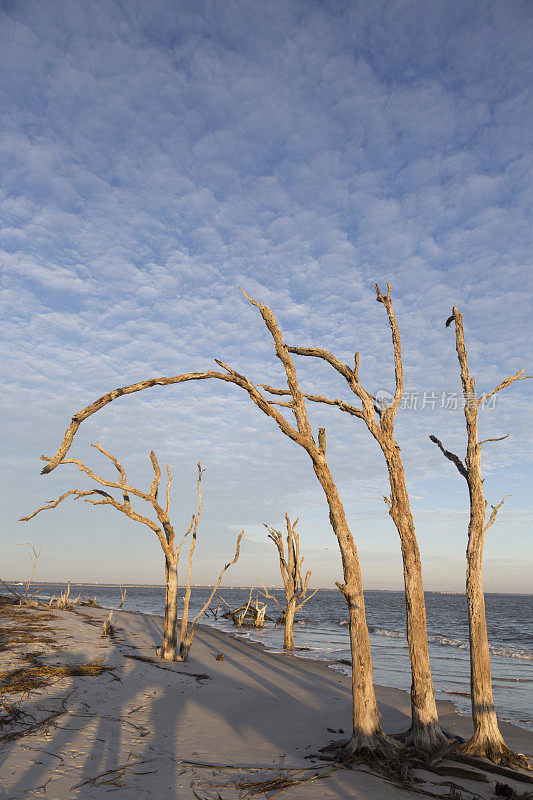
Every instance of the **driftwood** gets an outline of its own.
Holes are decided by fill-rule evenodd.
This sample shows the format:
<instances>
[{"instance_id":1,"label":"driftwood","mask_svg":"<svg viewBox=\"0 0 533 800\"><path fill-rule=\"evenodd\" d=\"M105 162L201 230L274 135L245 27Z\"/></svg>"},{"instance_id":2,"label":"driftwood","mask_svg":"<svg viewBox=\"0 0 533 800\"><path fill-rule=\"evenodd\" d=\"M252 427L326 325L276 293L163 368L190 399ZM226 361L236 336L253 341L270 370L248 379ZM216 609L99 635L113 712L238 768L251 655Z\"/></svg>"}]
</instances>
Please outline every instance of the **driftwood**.
<instances>
[{"instance_id":1,"label":"driftwood","mask_svg":"<svg viewBox=\"0 0 533 800\"><path fill-rule=\"evenodd\" d=\"M253 588L251 588L247 603L242 605L234 610L224 598L220 597L220 600L228 607L228 611L222 615L223 618L230 619L236 627L263 627L266 621L273 621L266 614L267 605L259 602L257 597L253 602Z\"/></svg>"},{"instance_id":2,"label":"driftwood","mask_svg":"<svg viewBox=\"0 0 533 800\"><path fill-rule=\"evenodd\" d=\"M109 614L105 620L103 624L103 636L112 636L114 633L114 627L112 623L112 619L114 611L112 609Z\"/></svg>"},{"instance_id":3,"label":"driftwood","mask_svg":"<svg viewBox=\"0 0 533 800\"><path fill-rule=\"evenodd\" d=\"M470 503L470 515L468 533L466 588L468 604L472 713L475 731L473 737L460 748L465 755L483 757L503 766L516 766L530 768L527 759L521 754L513 753L505 742L499 728L493 701L491 669L482 578L482 563L485 534L495 521L498 512L506 498L497 505L493 506L488 521L486 517L487 502L485 498L481 468L481 448L483 444L507 438L506 436L478 441L478 420L479 408L493 395L516 382L527 378L522 370L507 378L488 394L475 398L475 379L470 376L462 317L455 306L445 326L455 322L456 348L460 369L467 434L467 449L464 461L457 455L447 450L436 436L429 436L446 458L452 462L467 483Z\"/></svg>"},{"instance_id":4,"label":"driftwood","mask_svg":"<svg viewBox=\"0 0 533 800\"><path fill-rule=\"evenodd\" d=\"M28 598L18 592L14 589L2 579L0 577L0 582L7 590L17 601L21 605L27 605L31 607L40 607L41 604L31 598Z\"/></svg>"},{"instance_id":5,"label":"driftwood","mask_svg":"<svg viewBox=\"0 0 533 800\"><path fill-rule=\"evenodd\" d=\"M274 600L281 612L281 620L284 624L284 649L290 651L294 650L294 641L293 626L296 612L317 593L318 589L314 590L311 595L306 597L311 571L307 571L305 579L302 579L301 568L304 558L300 557L299 542L299 534L295 531L298 519L292 524L286 512L285 516L287 531L287 551L285 555L283 537L281 532L265 524L268 531L268 537L275 543L278 553L281 573L285 591L286 601L285 608L281 605L275 596L270 594L264 584L260 581L264 589L263 597Z\"/></svg>"},{"instance_id":6,"label":"driftwood","mask_svg":"<svg viewBox=\"0 0 533 800\"><path fill-rule=\"evenodd\" d=\"M60 596L56 601L57 608L61 610L70 610L81 602L81 592L77 598L71 599L70 596L70 589L71 585L70 581L69 581L65 590L61 592Z\"/></svg>"}]
</instances>

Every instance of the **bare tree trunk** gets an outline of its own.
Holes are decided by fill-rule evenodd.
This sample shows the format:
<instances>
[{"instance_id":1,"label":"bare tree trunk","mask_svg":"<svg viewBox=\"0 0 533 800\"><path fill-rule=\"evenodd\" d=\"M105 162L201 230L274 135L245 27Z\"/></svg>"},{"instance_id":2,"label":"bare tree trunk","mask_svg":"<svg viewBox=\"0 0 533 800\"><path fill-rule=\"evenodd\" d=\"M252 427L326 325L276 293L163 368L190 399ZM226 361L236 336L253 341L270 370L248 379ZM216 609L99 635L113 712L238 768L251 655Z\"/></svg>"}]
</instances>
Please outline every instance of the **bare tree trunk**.
<instances>
[{"instance_id":1,"label":"bare tree trunk","mask_svg":"<svg viewBox=\"0 0 533 800\"><path fill-rule=\"evenodd\" d=\"M284 649L290 651L294 651L294 639L293 628L296 609L296 599L292 598L288 603L285 612L284 635Z\"/></svg>"},{"instance_id":2,"label":"bare tree trunk","mask_svg":"<svg viewBox=\"0 0 533 800\"><path fill-rule=\"evenodd\" d=\"M444 746L447 741L440 727L434 694L429 655L426 613L420 554L415 533L415 528L406 485L403 465L398 446L391 435L391 445L382 447L388 468L391 490L390 502L386 497L390 514L400 535L405 592L407 637L411 667L411 707L412 717L411 726L403 738L406 744L414 746L418 749L430 753Z\"/></svg>"},{"instance_id":3,"label":"bare tree trunk","mask_svg":"<svg viewBox=\"0 0 533 800\"><path fill-rule=\"evenodd\" d=\"M183 605L181 621L180 642L180 656L182 656L185 650L188 630L188 614L191 591L190 581L186 588L183 601ZM187 660L185 657L181 660Z\"/></svg>"},{"instance_id":4,"label":"bare tree trunk","mask_svg":"<svg viewBox=\"0 0 533 800\"><path fill-rule=\"evenodd\" d=\"M493 698L490 659L482 578L482 563L486 526L485 522L486 506L481 469L481 449L478 443L477 405L471 402L465 410L468 436L467 455L465 461L467 466L470 502L470 518L468 532L466 587L469 629L472 715L475 729L474 735L462 748L465 754L484 757L505 766L529 767L527 760L519 754L515 754L506 744L499 729Z\"/></svg>"},{"instance_id":5,"label":"bare tree trunk","mask_svg":"<svg viewBox=\"0 0 533 800\"><path fill-rule=\"evenodd\" d=\"M177 619L178 597L178 584L177 561L172 560L170 563L166 560L166 577L167 581L164 626L163 643L161 655L164 660L172 661L176 660L177 641Z\"/></svg>"},{"instance_id":6,"label":"bare tree trunk","mask_svg":"<svg viewBox=\"0 0 533 800\"><path fill-rule=\"evenodd\" d=\"M507 746L499 729L493 698L490 659L482 578L482 562L486 531L492 525L505 498L493 508L489 519L486 523L486 505L481 467L481 447L486 442L500 440L491 438L479 443L478 432L478 419L479 407L486 399L515 382L525 378L523 370L505 380L489 393L479 398L475 397L475 379L470 376L464 334L462 315L455 306L445 326L455 321L456 347L460 367L467 435L467 449L464 463L456 454L445 449L437 437L429 436L447 458L453 462L468 484L470 507L470 517L468 531L466 589L468 609L472 716L475 730L472 738L460 748L467 755L484 757L503 766L530 768L526 757L515 753Z\"/></svg>"},{"instance_id":7,"label":"bare tree trunk","mask_svg":"<svg viewBox=\"0 0 533 800\"><path fill-rule=\"evenodd\" d=\"M343 567L344 583L337 585L344 595L349 614L350 643L352 666L353 729L352 736L346 747L346 758L356 752L367 754L371 756L390 757L394 755L394 744L383 734L373 682L373 673L368 630L366 619L361 570L356 546L346 520L344 508L324 455L313 458L313 467L327 500L331 525L339 543Z\"/></svg>"},{"instance_id":8,"label":"bare tree trunk","mask_svg":"<svg viewBox=\"0 0 533 800\"><path fill-rule=\"evenodd\" d=\"M192 635L189 642L188 631L188 615L191 592L192 565L196 545L198 524L202 508L202 500L201 487L202 471L200 462L197 463L198 475L197 481L198 507L197 513L194 519L194 524L189 553L188 567L186 588L183 603L183 608L181 621L180 644L180 660L185 661L188 659L188 655L192 641Z\"/></svg>"}]
</instances>

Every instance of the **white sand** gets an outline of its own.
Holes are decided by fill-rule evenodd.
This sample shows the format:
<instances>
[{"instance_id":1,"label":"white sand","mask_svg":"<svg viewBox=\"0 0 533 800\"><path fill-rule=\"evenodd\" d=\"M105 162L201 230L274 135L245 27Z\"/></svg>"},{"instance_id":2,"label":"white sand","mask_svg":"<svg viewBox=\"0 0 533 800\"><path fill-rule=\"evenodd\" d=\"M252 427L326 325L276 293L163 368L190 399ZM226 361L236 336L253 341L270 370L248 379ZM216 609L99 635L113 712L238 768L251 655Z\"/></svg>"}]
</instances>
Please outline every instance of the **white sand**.
<instances>
[{"instance_id":1,"label":"white sand","mask_svg":"<svg viewBox=\"0 0 533 800\"><path fill-rule=\"evenodd\" d=\"M188 663L144 662L130 656L153 658L161 640L162 618L125 611L115 612L116 637L101 637L102 609L81 608L73 612L53 612L54 620L43 623L51 627L54 642L23 645L0 651L0 671L28 665L21 659L25 650L36 652L49 664L82 663L98 658L113 670L96 677L55 678L52 685L34 691L28 696L4 695L6 702L16 702L37 721L56 713L49 725L12 741L0 740L0 797L4 800L91 798L115 797L119 800L193 798L233 800L247 795L235 785L241 780L263 781L280 775L281 770L305 770L297 776L312 776L332 769L325 761L305 758L342 734L332 734L328 728L349 733L351 716L351 681L320 663L264 652L262 647L203 626L197 633ZM287 789L280 796L287 800L378 799L421 797L373 775L364 767L354 771L335 769L328 777ZM468 798L467 788L482 798L492 798L496 781L505 781L521 793L533 787L488 773L486 783L416 771L424 789L442 797L448 796L453 783ZM405 692L377 686L384 729L390 733L406 730L409 724L409 697ZM438 704L443 728L467 737L472 729L469 720L456 714L450 701ZM525 731L502 722L502 731L511 748L532 755L533 737ZM24 724L1 726L0 735L20 731L34 720L26 716ZM217 652L224 654L224 660L216 661Z\"/></svg>"}]
</instances>

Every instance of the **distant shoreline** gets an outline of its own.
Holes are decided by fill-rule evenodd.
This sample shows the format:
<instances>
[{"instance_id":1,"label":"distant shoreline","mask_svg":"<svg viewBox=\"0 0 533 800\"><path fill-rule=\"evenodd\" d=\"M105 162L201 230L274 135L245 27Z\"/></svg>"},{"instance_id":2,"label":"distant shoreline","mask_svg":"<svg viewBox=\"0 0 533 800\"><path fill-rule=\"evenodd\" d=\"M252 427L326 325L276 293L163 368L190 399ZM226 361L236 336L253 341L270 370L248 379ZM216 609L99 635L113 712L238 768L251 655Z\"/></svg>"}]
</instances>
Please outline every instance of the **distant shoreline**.
<instances>
[{"instance_id":1,"label":"distant shoreline","mask_svg":"<svg viewBox=\"0 0 533 800\"><path fill-rule=\"evenodd\" d=\"M86 582L70 581L71 586L102 588L138 588L165 589L165 584L123 583L99 582ZM504 591L498 592L485 590L484 595L505 595L533 597L533 592ZM423 594L432 594L465 596L465 592L441 589L425 589ZM69 581L62 580L52 581L40 581L33 581L33 586L67 586ZM399 593L404 592L403 588L397 589L365 588L364 593L379 592ZM258 588L254 585L222 585L221 589L249 590L251 588ZM26 585L27 580L18 579L5 579L6 583L12 586ZM206 589L211 589L213 584L193 584L193 588ZM336 592L340 591L335 587L316 587L321 591ZM266 584L267 588L282 591L282 586Z\"/></svg>"}]
</instances>

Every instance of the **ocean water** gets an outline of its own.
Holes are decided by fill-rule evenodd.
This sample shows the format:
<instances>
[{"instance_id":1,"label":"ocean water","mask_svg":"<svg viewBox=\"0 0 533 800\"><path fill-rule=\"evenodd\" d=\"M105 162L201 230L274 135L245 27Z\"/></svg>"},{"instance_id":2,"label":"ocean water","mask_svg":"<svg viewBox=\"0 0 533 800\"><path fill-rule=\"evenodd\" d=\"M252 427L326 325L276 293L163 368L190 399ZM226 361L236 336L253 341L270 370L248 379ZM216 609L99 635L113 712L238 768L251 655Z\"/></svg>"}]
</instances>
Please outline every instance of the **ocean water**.
<instances>
[{"instance_id":1,"label":"ocean water","mask_svg":"<svg viewBox=\"0 0 533 800\"><path fill-rule=\"evenodd\" d=\"M485 598L491 657L494 700L499 717L533 731L533 595L486 594ZM469 659L466 599L463 594L426 592L429 646L433 678L437 697L452 700L460 713L469 713ZM403 592L367 591L365 595L367 622L369 627L375 683L410 690L410 669L405 631L405 608ZM347 608L338 590L320 590L298 613L294 629L296 648L295 656L326 661L333 668L348 673L350 669L341 662L350 658ZM264 629L236 629L229 620L223 619L221 608L216 619L211 615L204 615L200 622L263 644L267 650L281 652L283 643L283 627L270 621ZM164 591L162 587L128 586L124 609L164 615ZM95 596L103 607L117 607L120 601L120 590L118 586L72 584L70 596ZM234 609L248 600L249 588L221 588L220 594ZM210 590L205 587L194 587L191 598L190 620L208 598ZM58 595L65 585L35 584L35 589L42 587L41 598ZM280 613L274 602L267 600L267 614L275 620ZM280 590L270 590L283 604L284 593Z\"/></svg>"}]
</instances>

